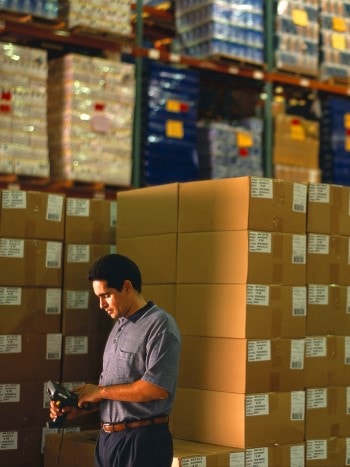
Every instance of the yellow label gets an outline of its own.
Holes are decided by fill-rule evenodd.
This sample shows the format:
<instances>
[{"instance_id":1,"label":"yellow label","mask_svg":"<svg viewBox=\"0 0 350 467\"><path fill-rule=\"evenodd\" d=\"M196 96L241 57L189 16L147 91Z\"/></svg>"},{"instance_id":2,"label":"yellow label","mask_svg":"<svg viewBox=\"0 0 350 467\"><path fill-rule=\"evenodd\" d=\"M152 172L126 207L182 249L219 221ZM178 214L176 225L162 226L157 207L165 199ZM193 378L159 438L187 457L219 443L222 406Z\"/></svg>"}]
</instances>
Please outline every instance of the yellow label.
<instances>
[{"instance_id":1,"label":"yellow label","mask_svg":"<svg viewBox=\"0 0 350 467\"><path fill-rule=\"evenodd\" d=\"M332 47L339 50L345 50L346 46L345 39L345 35L338 33L333 33L332 36Z\"/></svg>"},{"instance_id":2,"label":"yellow label","mask_svg":"<svg viewBox=\"0 0 350 467\"><path fill-rule=\"evenodd\" d=\"M167 120L166 125L166 135L167 137L172 138L183 139L184 135L184 133L183 122L174 120Z\"/></svg>"},{"instance_id":3,"label":"yellow label","mask_svg":"<svg viewBox=\"0 0 350 467\"><path fill-rule=\"evenodd\" d=\"M166 105L166 110L170 112L180 112L180 107L181 103L178 101L174 100L167 100Z\"/></svg>"},{"instance_id":4,"label":"yellow label","mask_svg":"<svg viewBox=\"0 0 350 467\"><path fill-rule=\"evenodd\" d=\"M348 136L346 136L345 139L345 149L348 153L350 150L350 137Z\"/></svg>"},{"instance_id":5,"label":"yellow label","mask_svg":"<svg viewBox=\"0 0 350 467\"><path fill-rule=\"evenodd\" d=\"M345 115L344 113L344 125L345 129L350 129L350 113L346 113Z\"/></svg>"},{"instance_id":6,"label":"yellow label","mask_svg":"<svg viewBox=\"0 0 350 467\"><path fill-rule=\"evenodd\" d=\"M295 25L302 26L307 26L308 24L308 18L307 13L305 10L297 9L293 9L292 14L292 20Z\"/></svg>"},{"instance_id":7,"label":"yellow label","mask_svg":"<svg viewBox=\"0 0 350 467\"><path fill-rule=\"evenodd\" d=\"M344 18L340 17L333 17L332 21L333 25L333 30L335 31L342 32L346 32L346 23Z\"/></svg>"},{"instance_id":8,"label":"yellow label","mask_svg":"<svg viewBox=\"0 0 350 467\"><path fill-rule=\"evenodd\" d=\"M290 133L292 139L300 141L304 141L305 139L305 131L302 125L298 124L291 124L290 128L291 134Z\"/></svg>"},{"instance_id":9,"label":"yellow label","mask_svg":"<svg viewBox=\"0 0 350 467\"><path fill-rule=\"evenodd\" d=\"M253 146L253 139L251 134L250 133L242 132L238 132L237 135L237 146L240 148L248 148Z\"/></svg>"}]
</instances>

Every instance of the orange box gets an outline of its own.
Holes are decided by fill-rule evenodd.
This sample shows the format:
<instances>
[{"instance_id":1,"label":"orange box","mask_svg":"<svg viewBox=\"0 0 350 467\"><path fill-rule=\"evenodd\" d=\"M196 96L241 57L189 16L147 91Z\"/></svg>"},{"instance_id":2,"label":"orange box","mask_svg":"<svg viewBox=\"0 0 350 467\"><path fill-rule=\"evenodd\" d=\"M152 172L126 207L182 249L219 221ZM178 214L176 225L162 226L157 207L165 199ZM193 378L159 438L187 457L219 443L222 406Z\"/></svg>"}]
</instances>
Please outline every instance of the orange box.
<instances>
[{"instance_id":1,"label":"orange box","mask_svg":"<svg viewBox=\"0 0 350 467\"><path fill-rule=\"evenodd\" d=\"M182 334L213 337L242 338L271 338L275 337L290 338L305 338L307 302L307 291L306 286L296 287L292 286L245 284L176 284L176 319ZM213 313L213 309L220 310L220 313Z\"/></svg>"},{"instance_id":2,"label":"orange box","mask_svg":"<svg viewBox=\"0 0 350 467\"><path fill-rule=\"evenodd\" d=\"M2 286L55 287L61 287L62 283L62 252L63 246L62 242L30 239L0 238L0 283Z\"/></svg>"},{"instance_id":3,"label":"orange box","mask_svg":"<svg viewBox=\"0 0 350 467\"><path fill-rule=\"evenodd\" d=\"M223 446L243 448L267 446L278 444L298 444L304 442L305 425L305 391L250 394L252 395L203 390L178 387L173 414L174 424L174 437L205 443L219 444Z\"/></svg>"},{"instance_id":4,"label":"orange box","mask_svg":"<svg viewBox=\"0 0 350 467\"><path fill-rule=\"evenodd\" d=\"M338 467L347 465L349 456L348 451L348 438L341 438L334 437L330 438L326 438L310 440L306 440L306 456L305 467Z\"/></svg>"},{"instance_id":5,"label":"orange box","mask_svg":"<svg viewBox=\"0 0 350 467\"><path fill-rule=\"evenodd\" d=\"M306 415L305 436L306 440L318 439L336 437L350 437L350 417L348 405L348 399L349 387L329 386L329 387L307 388L306 393Z\"/></svg>"},{"instance_id":6,"label":"orange box","mask_svg":"<svg viewBox=\"0 0 350 467\"><path fill-rule=\"evenodd\" d=\"M66 201L65 224L65 242L71 244L116 244L116 231L117 209L116 201L103 199L94 199L76 198L68 197Z\"/></svg>"},{"instance_id":7,"label":"orange box","mask_svg":"<svg viewBox=\"0 0 350 467\"><path fill-rule=\"evenodd\" d=\"M308 298L306 324L306 335L344 335L344 330L350 329L350 321L348 291L348 286L342 285L308 284Z\"/></svg>"},{"instance_id":8,"label":"orange box","mask_svg":"<svg viewBox=\"0 0 350 467\"><path fill-rule=\"evenodd\" d=\"M222 283L276 284L300 286L305 285L306 275L306 236L293 234L274 232L262 232L242 230L238 231L205 232L191 233L178 233L177 283Z\"/></svg>"},{"instance_id":9,"label":"orange box","mask_svg":"<svg viewBox=\"0 0 350 467\"><path fill-rule=\"evenodd\" d=\"M62 292L60 288L26 287L0 287L0 334L45 333L58 333L61 329L61 310Z\"/></svg>"},{"instance_id":10,"label":"orange box","mask_svg":"<svg viewBox=\"0 0 350 467\"><path fill-rule=\"evenodd\" d=\"M321 183L310 183L308 193L307 218L307 232L314 233L333 234L340 235L340 228L341 218L344 214L344 207L341 205L345 202L343 194L343 187L336 185Z\"/></svg>"},{"instance_id":11,"label":"orange box","mask_svg":"<svg viewBox=\"0 0 350 467\"><path fill-rule=\"evenodd\" d=\"M162 308L174 317L176 317L176 284L161 284L153 285L149 284L142 287L144 297L148 301L152 301Z\"/></svg>"},{"instance_id":12,"label":"orange box","mask_svg":"<svg viewBox=\"0 0 350 467\"><path fill-rule=\"evenodd\" d=\"M179 373L179 385L183 387L216 391L246 393L304 390L305 386L304 363L304 339L293 340L289 339L264 339L259 340L228 338L199 337L182 335L182 348Z\"/></svg>"},{"instance_id":13,"label":"orange box","mask_svg":"<svg viewBox=\"0 0 350 467\"><path fill-rule=\"evenodd\" d=\"M3 467L14 466L37 467L43 464L43 456L41 450L42 432L42 428L28 428L24 429L15 429L0 431L1 464Z\"/></svg>"},{"instance_id":14,"label":"orange box","mask_svg":"<svg viewBox=\"0 0 350 467\"><path fill-rule=\"evenodd\" d=\"M11 190L2 190L1 195L0 228L0 237L36 239L47 240L56 240L63 241L64 237L64 227L65 195L59 194L53 194L37 191Z\"/></svg>"},{"instance_id":15,"label":"orange box","mask_svg":"<svg viewBox=\"0 0 350 467\"><path fill-rule=\"evenodd\" d=\"M307 184L297 183L268 178L246 176L223 179L190 182L180 184L179 209L179 232L191 232L239 230L257 230L277 232L296 233L303 234L306 230Z\"/></svg>"},{"instance_id":16,"label":"orange box","mask_svg":"<svg viewBox=\"0 0 350 467\"><path fill-rule=\"evenodd\" d=\"M349 281L350 273L349 253L350 249L350 237L335 235L319 234L309 233L307 243L308 243L307 252L307 271L306 276L308 284L331 284L348 285Z\"/></svg>"}]
</instances>

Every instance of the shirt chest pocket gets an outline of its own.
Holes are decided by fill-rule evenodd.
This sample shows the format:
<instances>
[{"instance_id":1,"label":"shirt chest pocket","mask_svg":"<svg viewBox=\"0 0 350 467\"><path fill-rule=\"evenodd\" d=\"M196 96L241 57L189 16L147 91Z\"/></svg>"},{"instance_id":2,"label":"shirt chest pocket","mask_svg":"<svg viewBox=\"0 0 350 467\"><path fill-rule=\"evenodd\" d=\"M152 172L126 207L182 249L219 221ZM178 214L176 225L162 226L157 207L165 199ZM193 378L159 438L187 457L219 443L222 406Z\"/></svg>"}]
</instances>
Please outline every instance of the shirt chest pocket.
<instances>
[{"instance_id":1,"label":"shirt chest pocket","mask_svg":"<svg viewBox=\"0 0 350 467\"><path fill-rule=\"evenodd\" d=\"M117 352L117 364L118 370L117 374L118 378L121 383L126 383L134 381L139 375L137 368L136 361L137 361L136 354L135 350L119 348Z\"/></svg>"}]
</instances>

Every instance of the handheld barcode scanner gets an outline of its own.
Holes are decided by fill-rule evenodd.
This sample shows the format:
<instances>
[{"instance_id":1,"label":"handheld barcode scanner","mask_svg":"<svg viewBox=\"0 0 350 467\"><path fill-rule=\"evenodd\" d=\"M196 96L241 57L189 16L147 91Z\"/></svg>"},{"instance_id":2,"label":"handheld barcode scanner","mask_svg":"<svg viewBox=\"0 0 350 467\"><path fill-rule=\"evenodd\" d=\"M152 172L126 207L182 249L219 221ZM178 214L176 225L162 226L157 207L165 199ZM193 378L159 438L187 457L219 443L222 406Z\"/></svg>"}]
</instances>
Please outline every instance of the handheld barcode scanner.
<instances>
[{"instance_id":1,"label":"handheld barcode scanner","mask_svg":"<svg viewBox=\"0 0 350 467\"><path fill-rule=\"evenodd\" d=\"M50 380L47 384L47 395L49 396L50 400L55 402L56 406L61 409L66 406L77 407L78 409L78 394L69 390L65 387L56 382ZM47 428L61 428L64 426L65 418L65 413L53 420L47 421ZM87 403L82 407L86 410L91 410L91 404Z\"/></svg>"}]
</instances>

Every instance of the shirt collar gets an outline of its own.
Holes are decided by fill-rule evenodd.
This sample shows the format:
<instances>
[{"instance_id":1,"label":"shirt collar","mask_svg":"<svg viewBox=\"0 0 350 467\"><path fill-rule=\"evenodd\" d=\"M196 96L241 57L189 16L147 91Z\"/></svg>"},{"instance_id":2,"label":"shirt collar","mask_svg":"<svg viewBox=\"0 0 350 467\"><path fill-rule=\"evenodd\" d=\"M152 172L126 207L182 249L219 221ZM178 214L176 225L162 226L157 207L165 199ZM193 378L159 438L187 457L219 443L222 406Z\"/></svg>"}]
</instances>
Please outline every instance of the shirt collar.
<instances>
[{"instance_id":1,"label":"shirt collar","mask_svg":"<svg viewBox=\"0 0 350 467\"><path fill-rule=\"evenodd\" d=\"M134 322L134 323L138 321L144 313L151 309L154 305L155 304L151 301L150 301L136 312L129 317L128 320Z\"/></svg>"}]
</instances>

